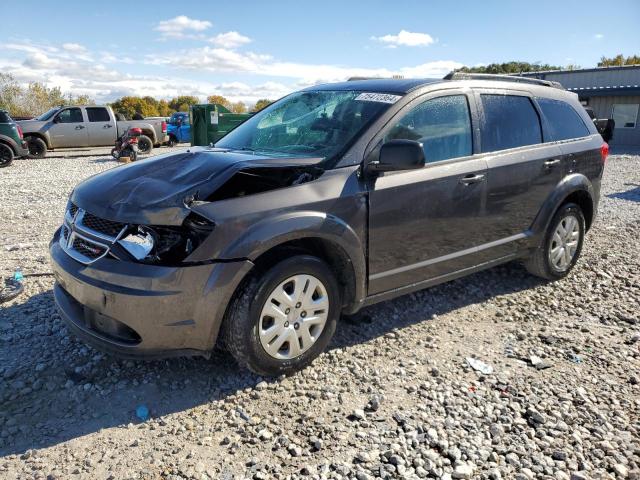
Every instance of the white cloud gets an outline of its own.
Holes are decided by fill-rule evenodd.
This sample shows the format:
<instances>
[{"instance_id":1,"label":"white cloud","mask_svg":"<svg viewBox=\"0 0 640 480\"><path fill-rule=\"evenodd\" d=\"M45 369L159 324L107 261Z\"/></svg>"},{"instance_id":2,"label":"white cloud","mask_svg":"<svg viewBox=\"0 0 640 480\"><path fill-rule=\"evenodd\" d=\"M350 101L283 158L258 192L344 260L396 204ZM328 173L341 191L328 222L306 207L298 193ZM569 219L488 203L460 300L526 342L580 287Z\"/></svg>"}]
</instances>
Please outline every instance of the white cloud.
<instances>
[{"instance_id":1,"label":"white cloud","mask_svg":"<svg viewBox=\"0 0 640 480\"><path fill-rule=\"evenodd\" d=\"M390 47L394 48L400 46L409 46L413 47L420 46L427 46L436 42L429 34L424 33L410 32L402 29L397 35L390 34L378 37L371 37L372 39L385 44Z\"/></svg>"},{"instance_id":2,"label":"white cloud","mask_svg":"<svg viewBox=\"0 0 640 480\"><path fill-rule=\"evenodd\" d=\"M245 53L221 48L202 47L181 51L147 56L146 63L154 65L163 65L168 67L198 70L206 70L217 73L234 73L293 78L310 84L335 81L342 81L353 76L378 77L390 77L394 75L402 75L408 77L440 77L456 68L463 67L462 63L451 61L436 61L398 69L353 67L337 65L289 62L279 61L268 55L261 55L250 52Z\"/></svg>"},{"instance_id":3,"label":"white cloud","mask_svg":"<svg viewBox=\"0 0 640 480\"><path fill-rule=\"evenodd\" d=\"M75 43L64 43L62 46L63 49L70 52L82 53L86 51L85 47L79 44Z\"/></svg>"},{"instance_id":4,"label":"white cloud","mask_svg":"<svg viewBox=\"0 0 640 480\"><path fill-rule=\"evenodd\" d=\"M448 60L430 62L396 69L355 67L340 65L289 62L276 59L271 56L207 46L194 49L148 55L144 63L154 65L161 74L144 75L127 72L126 65L135 61L126 55L106 51L85 51L82 55L49 45L40 45L26 42L7 44L0 56L0 71L11 74L22 84L34 81L40 81L51 87L59 87L65 92L89 95L98 102L107 102L124 95L149 95L159 98L169 98L181 95L194 95L203 100L210 94L220 94L233 101L254 102L261 98L277 99L291 92L310 85L345 80L352 76L389 77L393 75L402 75L406 77L440 77L463 64ZM254 80L212 82L198 79L203 77L195 73L203 72L232 74L236 77L252 78Z\"/></svg>"},{"instance_id":5,"label":"white cloud","mask_svg":"<svg viewBox=\"0 0 640 480\"><path fill-rule=\"evenodd\" d=\"M250 38L239 33L235 31L230 31L225 33L221 33L210 39L210 42L220 47L231 49L247 44L251 42Z\"/></svg>"},{"instance_id":6,"label":"white cloud","mask_svg":"<svg viewBox=\"0 0 640 480\"><path fill-rule=\"evenodd\" d=\"M201 32L211 27L211 21L192 19L184 15L180 15L169 20L160 21L154 30L161 32L162 37L171 38L181 38L190 35L186 32Z\"/></svg>"},{"instance_id":7,"label":"white cloud","mask_svg":"<svg viewBox=\"0 0 640 480\"><path fill-rule=\"evenodd\" d=\"M604 35L600 33L598 33L594 35L594 39L599 40L603 39L604 37Z\"/></svg>"}]
</instances>

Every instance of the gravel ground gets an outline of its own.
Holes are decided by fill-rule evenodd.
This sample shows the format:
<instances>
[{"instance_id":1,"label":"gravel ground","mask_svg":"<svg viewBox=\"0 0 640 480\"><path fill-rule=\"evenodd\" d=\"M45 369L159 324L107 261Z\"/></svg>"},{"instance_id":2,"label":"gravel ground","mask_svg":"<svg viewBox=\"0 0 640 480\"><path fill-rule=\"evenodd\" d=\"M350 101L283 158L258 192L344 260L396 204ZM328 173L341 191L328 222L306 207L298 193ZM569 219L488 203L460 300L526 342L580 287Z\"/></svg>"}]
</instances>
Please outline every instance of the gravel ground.
<instances>
[{"instance_id":1,"label":"gravel ground","mask_svg":"<svg viewBox=\"0 0 640 480\"><path fill-rule=\"evenodd\" d=\"M640 478L640 156L609 157L598 219L588 236L578 268L564 280L551 284L537 281L516 262L372 307L340 323L331 348L307 369L291 377L267 381L237 367L227 354L216 352L211 359L176 359L146 363L120 360L102 354L70 337L54 308L51 277L27 277L24 295L0 306L0 478L145 478L255 478L470 478L559 479ZM0 171L0 277L21 266L25 274L48 272L47 243L60 222L68 193L82 178L115 166L106 149L69 155L55 154L42 161L24 160ZM475 357L494 368L487 376L470 368L465 357ZM148 406L152 418L141 423L134 412L139 405Z\"/></svg>"}]
</instances>

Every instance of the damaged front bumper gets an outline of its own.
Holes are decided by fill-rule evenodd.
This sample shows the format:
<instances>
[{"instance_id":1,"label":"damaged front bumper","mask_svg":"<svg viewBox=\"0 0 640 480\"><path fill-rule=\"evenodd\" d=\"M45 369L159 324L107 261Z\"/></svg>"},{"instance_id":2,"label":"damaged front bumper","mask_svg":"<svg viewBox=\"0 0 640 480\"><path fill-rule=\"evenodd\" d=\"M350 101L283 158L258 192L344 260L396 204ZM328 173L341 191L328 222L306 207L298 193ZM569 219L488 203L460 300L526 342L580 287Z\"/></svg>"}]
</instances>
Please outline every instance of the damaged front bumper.
<instances>
[{"instance_id":1,"label":"damaged front bumper","mask_svg":"<svg viewBox=\"0 0 640 480\"><path fill-rule=\"evenodd\" d=\"M228 303L241 280L254 265L248 260L217 262L189 266L169 267L126 262L105 257L86 266L70 257L60 246L58 230L50 245L52 266L56 281L54 296L64 321L77 336L99 349L127 357L159 357L183 355L208 355L214 345Z\"/></svg>"}]
</instances>

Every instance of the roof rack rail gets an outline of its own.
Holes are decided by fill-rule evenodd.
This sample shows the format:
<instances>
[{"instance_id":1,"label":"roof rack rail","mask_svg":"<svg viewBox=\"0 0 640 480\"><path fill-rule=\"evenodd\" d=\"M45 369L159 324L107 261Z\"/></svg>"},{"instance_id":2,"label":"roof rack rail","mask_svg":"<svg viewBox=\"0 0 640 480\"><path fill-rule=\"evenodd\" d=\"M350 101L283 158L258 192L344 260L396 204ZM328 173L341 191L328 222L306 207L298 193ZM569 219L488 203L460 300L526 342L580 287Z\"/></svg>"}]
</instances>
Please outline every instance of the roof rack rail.
<instances>
[{"instance_id":1,"label":"roof rack rail","mask_svg":"<svg viewBox=\"0 0 640 480\"><path fill-rule=\"evenodd\" d=\"M512 75L488 74L459 72L452 72L443 77L444 80L490 80L539 85L551 87L565 90L561 83L553 81L539 79Z\"/></svg>"}]
</instances>

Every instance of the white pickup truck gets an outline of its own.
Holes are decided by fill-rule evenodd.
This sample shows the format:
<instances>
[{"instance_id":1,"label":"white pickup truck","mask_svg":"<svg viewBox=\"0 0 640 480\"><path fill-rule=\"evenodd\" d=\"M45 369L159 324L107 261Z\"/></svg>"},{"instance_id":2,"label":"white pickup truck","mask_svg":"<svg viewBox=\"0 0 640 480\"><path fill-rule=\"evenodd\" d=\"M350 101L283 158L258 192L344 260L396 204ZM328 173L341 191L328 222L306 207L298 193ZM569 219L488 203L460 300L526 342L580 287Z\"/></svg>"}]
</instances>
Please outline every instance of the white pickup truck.
<instances>
[{"instance_id":1,"label":"white pickup truck","mask_svg":"<svg viewBox=\"0 0 640 480\"><path fill-rule=\"evenodd\" d=\"M112 109L107 106L61 106L56 107L33 119L16 122L22 127L24 136L29 148L30 156L36 158L44 158L48 150L72 148L114 145L116 139L131 127L137 127L143 129L138 144L140 153L146 154L150 153L154 146L159 146L168 140L166 133L167 126L165 121L147 119L143 120L117 121Z\"/></svg>"}]
</instances>

